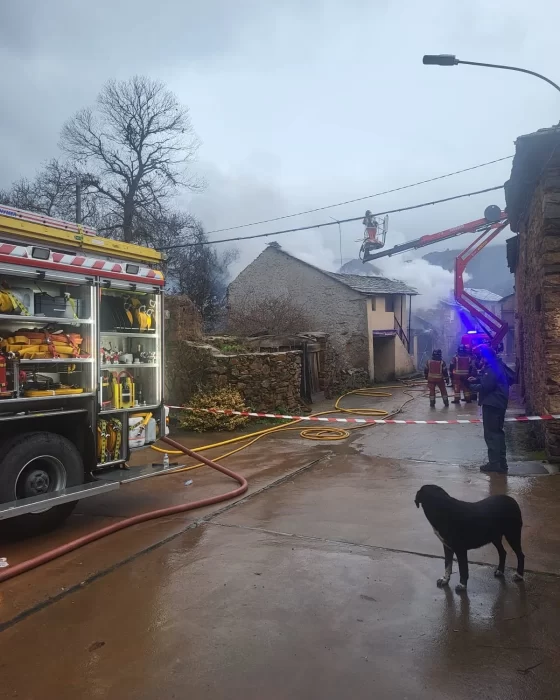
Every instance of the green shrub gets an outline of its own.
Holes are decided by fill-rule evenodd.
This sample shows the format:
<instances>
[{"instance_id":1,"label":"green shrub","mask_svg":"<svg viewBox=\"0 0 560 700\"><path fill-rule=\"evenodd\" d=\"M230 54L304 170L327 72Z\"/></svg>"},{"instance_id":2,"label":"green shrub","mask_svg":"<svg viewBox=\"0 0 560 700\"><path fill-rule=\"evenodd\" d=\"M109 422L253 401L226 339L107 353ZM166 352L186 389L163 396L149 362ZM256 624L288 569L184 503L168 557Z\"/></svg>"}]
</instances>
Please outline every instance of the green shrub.
<instances>
[{"instance_id":1,"label":"green shrub","mask_svg":"<svg viewBox=\"0 0 560 700\"><path fill-rule=\"evenodd\" d=\"M215 346L224 354L237 354L244 353L248 352L247 348L241 344L236 342L226 342L222 343L216 343Z\"/></svg>"},{"instance_id":2,"label":"green shrub","mask_svg":"<svg viewBox=\"0 0 560 700\"><path fill-rule=\"evenodd\" d=\"M191 430L196 432L215 431L232 431L246 424L249 419L243 416L217 414L194 411L190 411L181 413L180 424L183 429ZM250 410L244 404L243 399L239 391L229 386L198 393L189 402L189 406L196 409L213 409L244 411Z\"/></svg>"}]
</instances>

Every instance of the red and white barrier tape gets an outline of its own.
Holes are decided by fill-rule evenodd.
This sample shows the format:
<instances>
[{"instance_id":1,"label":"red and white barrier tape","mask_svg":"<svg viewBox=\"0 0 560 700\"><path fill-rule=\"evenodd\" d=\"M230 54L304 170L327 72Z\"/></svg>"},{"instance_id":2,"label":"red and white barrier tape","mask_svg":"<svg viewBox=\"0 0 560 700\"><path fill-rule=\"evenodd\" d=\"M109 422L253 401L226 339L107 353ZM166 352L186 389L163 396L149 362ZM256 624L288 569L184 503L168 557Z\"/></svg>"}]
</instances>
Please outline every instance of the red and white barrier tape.
<instances>
[{"instance_id":1,"label":"red and white barrier tape","mask_svg":"<svg viewBox=\"0 0 560 700\"><path fill-rule=\"evenodd\" d=\"M445 425L468 424L482 424L482 418L446 420L407 420L363 418L340 418L316 416L300 416L266 413L234 411L235 410L202 409L180 406L169 406L167 408L187 411L250 417L279 419L315 422L348 423L365 424L396 424ZM525 416L525 415L506 417L504 422L522 422L560 420L560 413L540 416Z\"/></svg>"}]
</instances>

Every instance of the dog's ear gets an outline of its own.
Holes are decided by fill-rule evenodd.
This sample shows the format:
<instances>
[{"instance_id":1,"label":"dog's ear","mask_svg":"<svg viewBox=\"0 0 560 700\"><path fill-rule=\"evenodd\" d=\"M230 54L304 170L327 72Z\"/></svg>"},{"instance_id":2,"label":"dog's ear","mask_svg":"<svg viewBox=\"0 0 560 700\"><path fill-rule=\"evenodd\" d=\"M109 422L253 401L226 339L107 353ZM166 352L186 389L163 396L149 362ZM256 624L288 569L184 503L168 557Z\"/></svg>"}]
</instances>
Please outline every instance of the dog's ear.
<instances>
[{"instance_id":1,"label":"dog's ear","mask_svg":"<svg viewBox=\"0 0 560 700\"><path fill-rule=\"evenodd\" d=\"M418 491L415 498L415 503L417 508L421 507L420 506L420 491Z\"/></svg>"}]
</instances>

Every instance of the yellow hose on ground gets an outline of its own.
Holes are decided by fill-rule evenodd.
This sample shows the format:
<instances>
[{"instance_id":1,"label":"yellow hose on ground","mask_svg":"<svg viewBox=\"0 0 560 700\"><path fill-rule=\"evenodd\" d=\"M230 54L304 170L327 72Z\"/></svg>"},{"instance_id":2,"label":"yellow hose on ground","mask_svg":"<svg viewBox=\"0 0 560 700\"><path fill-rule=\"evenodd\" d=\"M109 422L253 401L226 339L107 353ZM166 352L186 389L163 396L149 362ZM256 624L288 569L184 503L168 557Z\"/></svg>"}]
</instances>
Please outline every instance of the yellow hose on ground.
<instances>
[{"instance_id":1,"label":"yellow hose on ground","mask_svg":"<svg viewBox=\"0 0 560 700\"><path fill-rule=\"evenodd\" d=\"M215 460L221 460L234 454L250 446L260 439L274 432L300 430L300 437L311 440L326 441L336 441L348 438L352 430L370 427L375 424L359 424L346 429L329 426L308 427L301 430L296 425L303 421L295 420L288 423L263 429L255 432L208 445L194 448L195 453L243 441L249 441L233 450L219 456ZM310 418L335 413L347 413L355 416L374 417L380 418L395 415L408 403L413 400L412 396L391 414L386 410L374 408L345 408L340 406L340 402L346 397L352 395L382 398L393 396L387 389L411 389L417 386L425 387L425 383L404 384L387 386L380 389L367 388L351 390L337 398L334 409L311 414ZM202 463L198 463L170 471L177 473L188 471L204 466ZM151 444L151 449L162 453L173 454L183 454L179 451L166 450Z\"/></svg>"}]
</instances>

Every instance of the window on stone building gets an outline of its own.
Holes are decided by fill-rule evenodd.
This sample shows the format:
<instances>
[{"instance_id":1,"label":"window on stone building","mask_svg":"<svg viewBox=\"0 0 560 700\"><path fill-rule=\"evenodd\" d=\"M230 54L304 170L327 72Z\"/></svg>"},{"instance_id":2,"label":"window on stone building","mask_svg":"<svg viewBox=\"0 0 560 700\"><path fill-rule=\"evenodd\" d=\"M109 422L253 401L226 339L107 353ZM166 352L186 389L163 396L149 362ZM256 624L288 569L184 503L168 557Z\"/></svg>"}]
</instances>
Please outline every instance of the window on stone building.
<instances>
[{"instance_id":1,"label":"window on stone building","mask_svg":"<svg viewBox=\"0 0 560 700\"><path fill-rule=\"evenodd\" d=\"M395 308L395 297L392 295L386 295L385 300L385 311L388 312L394 312Z\"/></svg>"},{"instance_id":2,"label":"window on stone building","mask_svg":"<svg viewBox=\"0 0 560 700\"><path fill-rule=\"evenodd\" d=\"M377 298L373 297L371 299L371 310L374 311L376 310L376 299Z\"/></svg>"}]
</instances>

